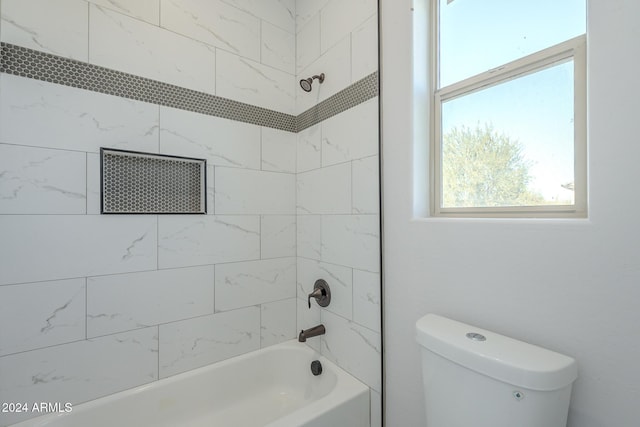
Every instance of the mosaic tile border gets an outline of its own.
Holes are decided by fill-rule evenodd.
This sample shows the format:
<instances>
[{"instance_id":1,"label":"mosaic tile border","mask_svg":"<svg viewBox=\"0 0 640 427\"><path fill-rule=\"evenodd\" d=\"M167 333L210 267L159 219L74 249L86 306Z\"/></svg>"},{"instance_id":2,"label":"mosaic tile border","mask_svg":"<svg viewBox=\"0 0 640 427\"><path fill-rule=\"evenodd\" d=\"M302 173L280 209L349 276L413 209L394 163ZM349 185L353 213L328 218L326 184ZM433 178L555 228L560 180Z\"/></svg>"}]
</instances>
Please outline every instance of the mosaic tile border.
<instances>
[{"instance_id":1,"label":"mosaic tile border","mask_svg":"<svg viewBox=\"0 0 640 427\"><path fill-rule=\"evenodd\" d=\"M193 90L79 61L66 58L2 42L0 46L0 72L26 77L107 94L205 114L292 132L296 131L296 117L291 115Z\"/></svg>"},{"instance_id":2,"label":"mosaic tile border","mask_svg":"<svg viewBox=\"0 0 640 427\"><path fill-rule=\"evenodd\" d=\"M370 99L378 95L378 72L373 73L348 87L299 115L295 116L213 95L95 65L3 42L0 42L0 72L49 82L116 96L238 121L293 132L298 132Z\"/></svg>"}]
</instances>

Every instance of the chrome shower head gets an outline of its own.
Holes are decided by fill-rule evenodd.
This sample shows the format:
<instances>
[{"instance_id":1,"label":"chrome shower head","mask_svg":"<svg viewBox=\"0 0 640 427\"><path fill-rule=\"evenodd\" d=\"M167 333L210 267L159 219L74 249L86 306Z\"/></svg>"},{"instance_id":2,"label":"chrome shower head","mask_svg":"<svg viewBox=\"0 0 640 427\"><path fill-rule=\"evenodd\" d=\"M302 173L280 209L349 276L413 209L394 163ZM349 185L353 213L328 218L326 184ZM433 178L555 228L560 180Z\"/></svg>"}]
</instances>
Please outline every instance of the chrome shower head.
<instances>
[{"instance_id":1,"label":"chrome shower head","mask_svg":"<svg viewBox=\"0 0 640 427\"><path fill-rule=\"evenodd\" d=\"M314 79L318 79L319 83L322 84L324 80L325 76L323 72L319 75L315 75L312 77L305 79L301 79L300 81L300 85L302 89L306 92L310 92L312 89L312 83Z\"/></svg>"}]
</instances>

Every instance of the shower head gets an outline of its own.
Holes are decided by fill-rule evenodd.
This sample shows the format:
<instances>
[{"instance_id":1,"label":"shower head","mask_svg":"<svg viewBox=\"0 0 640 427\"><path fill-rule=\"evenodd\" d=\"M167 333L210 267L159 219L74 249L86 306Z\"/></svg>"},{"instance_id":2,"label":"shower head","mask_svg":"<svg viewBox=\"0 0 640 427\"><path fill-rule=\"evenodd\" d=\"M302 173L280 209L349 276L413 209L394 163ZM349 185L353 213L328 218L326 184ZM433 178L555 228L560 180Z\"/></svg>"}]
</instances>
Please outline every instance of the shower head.
<instances>
[{"instance_id":1,"label":"shower head","mask_svg":"<svg viewBox=\"0 0 640 427\"><path fill-rule=\"evenodd\" d=\"M301 79L300 81L300 85L302 89L306 92L310 92L312 89L312 83L314 79L318 79L319 83L322 84L324 80L325 76L323 72L319 75L315 75L312 77L305 79Z\"/></svg>"}]
</instances>

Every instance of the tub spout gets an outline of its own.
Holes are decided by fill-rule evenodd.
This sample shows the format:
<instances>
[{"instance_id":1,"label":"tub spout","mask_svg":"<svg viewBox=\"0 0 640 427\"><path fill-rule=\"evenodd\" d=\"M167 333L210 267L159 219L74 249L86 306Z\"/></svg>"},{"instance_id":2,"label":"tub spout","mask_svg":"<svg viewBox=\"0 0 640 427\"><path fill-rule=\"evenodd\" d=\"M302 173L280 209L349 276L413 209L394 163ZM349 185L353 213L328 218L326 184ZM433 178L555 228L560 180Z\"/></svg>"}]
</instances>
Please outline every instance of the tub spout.
<instances>
[{"instance_id":1,"label":"tub spout","mask_svg":"<svg viewBox=\"0 0 640 427\"><path fill-rule=\"evenodd\" d=\"M299 342L306 342L306 339L309 338L325 334L325 328L323 324L304 330L301 330L301 331L298 338Z\"/></svg>"}]
</instances>

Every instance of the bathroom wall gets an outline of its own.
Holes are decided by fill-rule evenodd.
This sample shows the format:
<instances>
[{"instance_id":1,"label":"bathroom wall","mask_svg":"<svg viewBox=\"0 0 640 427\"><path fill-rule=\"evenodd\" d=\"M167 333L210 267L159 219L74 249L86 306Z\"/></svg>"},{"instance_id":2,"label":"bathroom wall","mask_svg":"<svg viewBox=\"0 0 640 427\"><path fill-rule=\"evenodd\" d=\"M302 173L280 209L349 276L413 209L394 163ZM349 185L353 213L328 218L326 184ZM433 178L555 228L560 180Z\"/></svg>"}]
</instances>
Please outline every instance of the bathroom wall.
<instances>
[{"instance_id":1,"label":"bathroom wall","mask_svg":"<svg viewBox=\"0 0 640 427\"><path fill-rule=\"evenodd\" d=\"M380 308L380 247L378 102L377 89L378 49L377 37L378 31L377 0L297 0L296 5L297 80L324 72L327 78L321 86L315 80L312 92L296 91L296 113L313 117L315 111L311 107L322 102L336 104L335 95L375 75L375 96L353 107L299 131L297 138L297 168L296 191L297 241L298 327L305 328L324 323L327 333L320 338L310 338L307 343L369 386L371 390L371 419L373 427L381 425L381 331ZM324 278L330 285L333 300L327 308L320 308L313 300L311 310L307 305L307 296L313 289L314 281Z\"/></svg>"},{"instance_id":2,"label":"bathroom wall","mask_svg":"<svg viewBox=\"0 0 640 427\"><path fill-rule=\"evenodd\" d=\"M576 357L580 376L574 385L568 425L572 427L625 427L639 425L640 371L637 365L640 352L640 285L640 254L638 240L640 198L635 183L640 181L637 117L640 112L640 91L637 84L640 61L638 54L640 2L621 0L588 0L589 218L584 220L478 220L414 218L414 176L427 161L418 154L424 139L414 138L413 129L422 122L420 117L414 122L412 99L421 100L421 86L414 86L411 72L412 48L398 49L412 44L412 10L409 2L400 6L395 0L381 0L382 113L385 232L385 276L386 424L390 426L417 427L425 423L419 352L415 339L415 321L428 312L438 313ZM418 1L416 11L424 2Z\"/></svg>"},{"instance_id":3,"label":"bathroom wall","mask_svg":"<svg viewBox=\"0 0 640 427\"><path fill-rule=\"evenodd\" d=\"M174 95L178 101L219 96L270 110L266 113L287 118L295 112L295 27L294 0L227 1L166 0L117 2L98 0L1 0L1 42L100 66L122 72L104 86L120 87L121 80L134 82L130 91L119 97L71 86L84 79L97 86L103 84L82 71L62 76L65 85L44 81L59 70L44 68L42 80L1 73L0 81L0 402L82 402L296 337L296 133L251 123L251 117L238 121L170 107ZM204 158L208 161L208 215L99 215L99 146ZM168 104L139 101L136 76L173 84L156 96ZM23 417L1 413L0 426L12 423ZM247 116L248 106L219 114Z\"/></svg>"}]
</instances>

